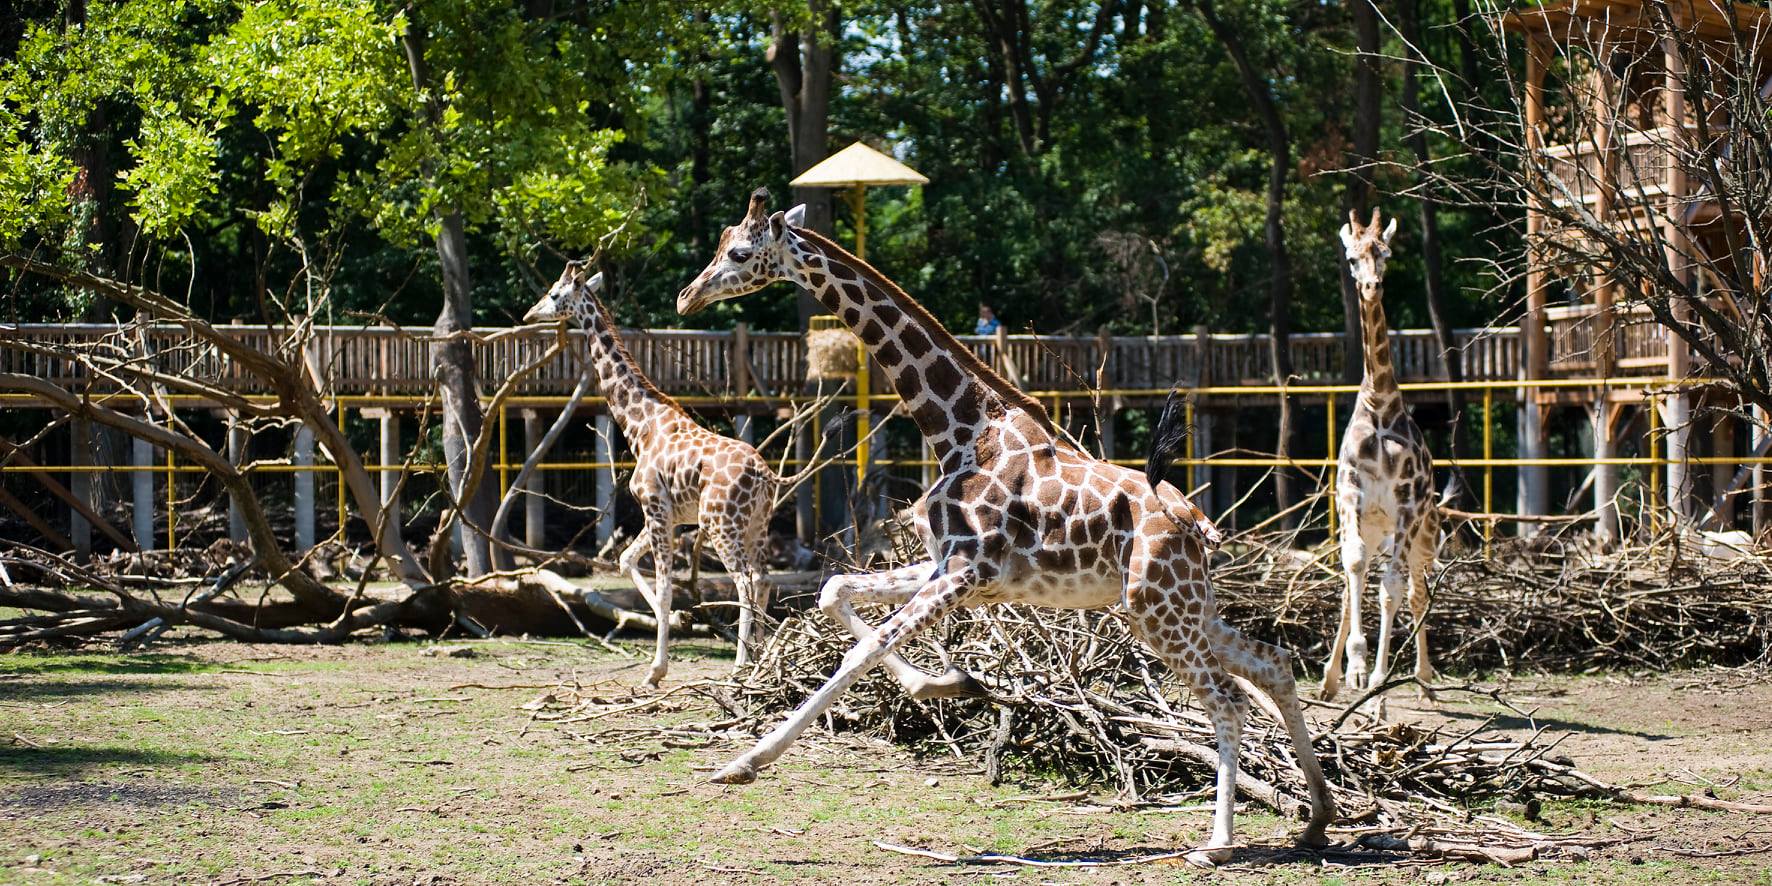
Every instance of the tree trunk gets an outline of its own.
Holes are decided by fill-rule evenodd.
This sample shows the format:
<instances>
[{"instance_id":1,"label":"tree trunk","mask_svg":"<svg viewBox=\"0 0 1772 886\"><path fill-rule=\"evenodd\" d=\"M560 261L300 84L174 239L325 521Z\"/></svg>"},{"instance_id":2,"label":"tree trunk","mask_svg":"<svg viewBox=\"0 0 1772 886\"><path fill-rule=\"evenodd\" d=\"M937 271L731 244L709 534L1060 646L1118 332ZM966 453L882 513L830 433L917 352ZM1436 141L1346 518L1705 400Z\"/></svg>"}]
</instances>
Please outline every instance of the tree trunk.
<instances>
[{"instance_id":1,"label":"tree trunk","mask_svg":"<svg viewBox=\"0 0 1772 886\"><path fill-rule=\"evenodd\" d=\"M1354 0L1350 7L1356 36L1356 51L1354 79L1355 108L1350 165L1354 168L1346 190L1344 209L1357 213L1363 220L1373 204L1372 165L1377 159L1381 120L1380 38L1378 14L1373 0ZM1346 337L1344 341L1344 379L1350 384L1359 383L1364 371L1359 296L1343 258L1339 261Z\"/></svg>"},{"instance_id":2,"label":"tree trunk","mask_svg":"<svg viewBox=\"0 0 1772 886\"><path fill-rule=\"evenodd\" d=\"M1208 1L1198 5L1203 19L1235 65L1247 96L1261 119L1270 160L1263 236L1270 260L1270 355L1275 385L1287 385L1293 373L1289 342L1292 289L1292 269L1283 224L1285 188L1292 163L1289 134L1267 80L1249 59L1245 44ZM1275 455L1282 459L1289 457L1292 432L1290 396L1281 396ZM1292 505L1291 472L1283 468L1274 471L1277 507L1282 510ZM1288 529L1296 522L1288 516L1282 522Z\"/></svg>"},{"instance_id":3,"label":"tree trunk","mask_svg":"<svg viewBox=\"0 0 1772 886\"><path fill-rule=\"evenodd\" d=\"M437 208L439 228L435 241L443 284L443 304L433 330L432 371L439 386L442 411L442 439L450 488L459 494L466 484L472 444L484 425L473 345L468 337L474 325L465 231L460 211L453 207ZM494 567L491 548L483 532L490 528L496 507L496 492L490 484L480 483L471 502L462 503L463 543L467 574L471 579L490 573ZM442 103L432 90L425 55L426 33L416 19L409 22L403 39L413 86L426 103L429 126L441 127Z\"/></svg>"},{"instance_id":4,"label":"tree trunk","mask_svg":"<svg viewBox=\"0 0 1772 886\"><path fill-rule=\"evenodd\" d=\"M1464 381L1462 354L1458 349L1446 308L1443 286L1443 262L1437 224L1437 205L1430 192L1430 182L1425 172L1418 173L1419 209L1425 292L1432 326L1445 363L1448 380L1455 383ZM1402 105L1408 129L1407 141L1415 157L1418 169L1425 170L1431 166L1432 158L1421 115L1419 72L1426 60L1420 32L1420 0L1400 0L1398 10L1402 35L1407 44L1402 81ZM1446 390L1450 457L1456 460L1464 450L1463 392L1455 387ZM1469 489L1459 469L1452 468L1448 487L1454 506L1462 506Z\"/></svg>"},{"instance_id":5,"label":"tree trunk","mask_svg":"<svg viewBox=\"0 0 1772 886\"><path fill-rule=\"evenodd\" d=\"M766 54L775 75L788 122L792 172L796 177L828 156L829 101L839 61L835 47L839 36L839 15L831 0L808 0L813 28L805 32L788 31L779 15L772 25L773 40ZM792 192L793 203L806 205L806 227L829 236L834 230L831 189L821 188L795 188ZM800 291L798 303L801 330L808 328L810 317L824 310L810 292Z\"/></svg>"}]
</instances>

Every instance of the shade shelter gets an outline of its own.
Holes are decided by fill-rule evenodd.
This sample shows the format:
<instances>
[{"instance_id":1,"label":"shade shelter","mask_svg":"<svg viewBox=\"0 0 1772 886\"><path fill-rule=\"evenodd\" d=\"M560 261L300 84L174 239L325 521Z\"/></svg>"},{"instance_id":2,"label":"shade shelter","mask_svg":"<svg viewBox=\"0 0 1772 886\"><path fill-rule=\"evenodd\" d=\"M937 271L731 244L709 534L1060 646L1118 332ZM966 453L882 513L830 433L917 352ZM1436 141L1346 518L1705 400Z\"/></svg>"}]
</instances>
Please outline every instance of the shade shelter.
<instances>
[{"instance_id":1,"label":"shade shelter","mask_svg":"<svg viewBox=\"0 0 1772 886\"><path fill-rule=\"evenodd\" d=\"M814 187L842 189L854 217L856 256L866 261L866 189L873 186L920 185L929 183L927 178L896 159L875 149L860 141L856 142L810 168L789 183L795 187ZM864 484L869 455L870 411L870 378L867 355L858 341L856 384L858 420L857 425L857 485Z\"/></svg>"}]
</instances>

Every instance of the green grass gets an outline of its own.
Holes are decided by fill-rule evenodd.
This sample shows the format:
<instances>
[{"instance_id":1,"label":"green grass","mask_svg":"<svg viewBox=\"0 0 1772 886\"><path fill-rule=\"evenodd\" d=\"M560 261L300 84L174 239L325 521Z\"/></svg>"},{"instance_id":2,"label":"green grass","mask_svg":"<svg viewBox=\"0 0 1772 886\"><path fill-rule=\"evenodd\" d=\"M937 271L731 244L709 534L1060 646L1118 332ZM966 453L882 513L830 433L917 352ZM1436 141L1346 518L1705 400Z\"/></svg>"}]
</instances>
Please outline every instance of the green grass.
<instances>
[{"instance_id":1,"label":"green grass","mask_svg":"<svg viewBox=\"0 0 1772 886\"><path fill-rule=\"evenodd\" d=\"M453 688L462 683L551 685L572 678L606 696L621 696L640 677L634 661L581 647L503 642L476 643L468 660L427 656L421 643L294 651L220 645L142 654L11 655L0 662L0 871L0 883L77 883L139 875L147 882L188 882L319 870L327 883L408 883L432 875L467 883L638 882L657 884L795 880L922 883L990 874L876 850L874 839L951 851L1159 851L1198 841L1210 824L1205 812L1108 811L1076 816L1057 804L1004 801L1068 789L1034 776L998 787L941 769L952 761L885 750L839 753L829 744L797 748L753 786L734 788L704 784L704 771L742 748L736 740L702 748L669 748L651 727L721 720L713 706L685 694L683 706L572 724L532 723L520 705L545 690ZM1764 866L1738 869L1693 861L1608 859L1521 869L1452 868L1460 877L1521 883L1767 882ZM1146 865L1129 871L1023 871L1017 882L1200 882L1188 870ZM726 672L729 649L688 642L673 648L673 681ZM1279 844L1297 825L1252 810L1238 816L1239 833L1254 843ZM1280 864L1250 876L1277 883L1338 882L1309 862ZM1416 882L1420 869L1379 867L1347 873L1345 882ZM1762 790L1772 772L1746 772L1739 790ZM1551 804L1561 819L1583 814L1578 804ZM1602 815L1631 814L1608 805Z\"/></svg>"}]
</instances>

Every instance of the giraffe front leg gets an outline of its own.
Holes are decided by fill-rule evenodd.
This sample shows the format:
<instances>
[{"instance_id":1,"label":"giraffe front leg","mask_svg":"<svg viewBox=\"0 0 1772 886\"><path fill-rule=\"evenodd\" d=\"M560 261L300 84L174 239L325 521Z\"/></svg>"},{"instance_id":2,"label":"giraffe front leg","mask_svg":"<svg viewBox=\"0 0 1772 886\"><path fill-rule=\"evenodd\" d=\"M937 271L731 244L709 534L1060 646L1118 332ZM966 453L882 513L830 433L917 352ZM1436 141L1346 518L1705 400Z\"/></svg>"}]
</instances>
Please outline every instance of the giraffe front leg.
<instances>
[{"instance_id":1,"label":"giraffe front leg","mask_svg":"<svg viewBox=\"0 0 1772 886\"><path fill-rule=\"evenodd\" d=\"M859 640L845 656L837 671L793 713L747 752L731 762L711 779L717 783L742 784L754 781L759 770L778 759L806 728L858 679L881 662L908 639L946 615L963 602L977 586L977 574L969 563L934 578L913 595L910 601L873 632Z\"/></svg>"},{"instance_id":2,"label":"giraffe front leg","mask_svg":"<svg viewBox=\"0 0 1772 886\"><path fill-rule=\"evenodd\" d=\"M832 619L842 625L858 640L873 634L873 629L853 610L856 602L902 605L911 599L936 569L932 560L880 573L831 576L820 590L819 607ZM931 676L894 653L886 657L883 663L913 699L924 700L989 696L988 690L966 671L952 665L940 676Z\"/></svg>"},{"instance_id":3,"label":"giraffe front leg","mask_svg":"<svg viewBox=\"0 0 1772 886\"><path fill-rule=\"evenodd\" d=\"M1432 700L1434 696L1432 685L1437 676L1431 660L1428 631L1428 613L1430 601L1430 594L1427 582L1427 573L1433 558L1433 548L1428 546L1424 556L1418 551L1409 569L1409 591L1408 600L1413 619L1416 648L1416 660L1415 675L1418 682L1418 695L1425 700Z\"/></svg>"},{"instance_id":4,"label":"giraffe front leg","mask_svg":"<svg viewBox=\"0 0 1772 886\"><path fill-rule=\"evenodd\" d=\"M1387 564L1381 580L1380 603L1380 624L1373 672L1368 683L1368 688L1379 686L1388 680L1396 619L1397 615L1403 604L1407 580L1399 556L1391 559ZM1372 715L1382 720L1386 715L1386 699L1381 695L1370 701Z\"/></svg>"}]
</instances>

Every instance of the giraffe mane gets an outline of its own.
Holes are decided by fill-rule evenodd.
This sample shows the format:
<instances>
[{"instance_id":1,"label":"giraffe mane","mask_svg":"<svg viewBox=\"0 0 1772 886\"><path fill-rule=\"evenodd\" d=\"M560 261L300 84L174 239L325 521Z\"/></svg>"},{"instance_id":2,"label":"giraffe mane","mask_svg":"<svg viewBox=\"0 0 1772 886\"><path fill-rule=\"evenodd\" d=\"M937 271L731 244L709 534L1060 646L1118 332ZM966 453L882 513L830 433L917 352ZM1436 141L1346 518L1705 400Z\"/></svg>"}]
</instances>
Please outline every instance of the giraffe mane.
<instances>
[{"instance_id":1,"label":"giraffe mane","mask_svg":"<svg viewBox=\"0 0 1772 886\"><path fill-rule=\"evenodd\" d=\"M863 280L876 286L908 317L919 324L935 346L946 350L964 371L969 372L1006 403L1022 408L1037 420L1045 430L1056 433L1047 412L1042 404L1011 384L953 336L927 309L881 272L825 236L809 229L795 228L795 233L843 259L860 274Z\"/></svg>"},{"instance_id":2,"label":"giraffe mane","mask_svg":"<svg viewBox=\"0 0 1772 886\"><path fill-rule=\"evenodd\" d=\"M626 367L642 389L672 409L687 414L681 405L673 398L658 388L647 374L642 371L638 363L628 350L617 324L600 297L587 289L585 294L592 310L596 312L604 327L608 329L612 340L615 359Z\"/></svg>"}]
</instances>

